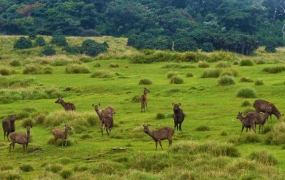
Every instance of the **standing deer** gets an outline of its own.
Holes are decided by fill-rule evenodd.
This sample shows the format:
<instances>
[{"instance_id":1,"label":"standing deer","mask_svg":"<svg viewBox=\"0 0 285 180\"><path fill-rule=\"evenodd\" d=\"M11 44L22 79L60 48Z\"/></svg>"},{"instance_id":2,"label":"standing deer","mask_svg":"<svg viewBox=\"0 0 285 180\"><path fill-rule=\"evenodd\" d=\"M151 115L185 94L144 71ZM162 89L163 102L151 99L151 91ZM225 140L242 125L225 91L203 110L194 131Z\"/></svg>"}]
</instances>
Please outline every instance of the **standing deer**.
<instances>
[{"instance_id":1,"label":"standing deer","mask_svg":"<svg viewBox=\"0 0 285 180\"><path fill-rule=\"evenodd\" d=\"M147 93L151 92L146 88L144 88L143 94L142 94L140 99L141 101L141 112L145 112L145 111L147 107Z\"/></svg>"},{"instance_id":2,"label":"standing deer","mask_svg":"<svg viewBox=\"0 0 285 180\"><path fill-rule=\"evenodd\" d=\"M253 132L256 132L256 128L255 130L257 119L252 116L247 116L243 117L241 112L238 112L238 114L236 118L240 120L242 124L242 128L241 133L242 134L244 128L246 128L246 132L249 131L247 130L251 128L255 131Z\"/></svg>"},{"instance_id":3,"label":"standing deer","mask_svg":"<svg viewBox=\"0 0 285 180\"><path fill-rule=\"evenodd\" d=\"M263 132L263 127L266 122L266 120L267 120L270 113L272 113L272 106L268 105L270 106L265 107L265 113L253 112L249 112L245 115L247 116L251 116L253 117L257 120L256 124L259 124L259 134L260 132L260 128Z\"/></svg>"},{"instance_id":4,"label":"standing deer","mask_svg":"<svg viewBox=\"0 0 285 180\"><path fill-rule=\"evenodd\" d=\"M105 128L108 135L109 135L111 131L111 130L113 127L113 115L115 114L115 110L112 106L108 106L104 109L101 110L99 109L100 103L98 105L92 104L92 105L100 120L100 125L102 136L103 138L103 131Z\"/></svg>"},{"instance_id":5,"label":"standing deer","mask_svg":"<svg viewBox=\"0 0 285 180\"><path fill-rule=\"evenodd\" d=\"M176 103L172 103L174 114L173 113L174 123L174 129L176 129L182 131L181 127L182 123L184 120L185 114L184 114L182 109L180 108L181 104L182 103L174 104Z\"/></svg>"},{"instance_id":6,"label":"standing deer","mask_svg":"<svg viewBox=\"0 0 285 180\"><path fill-rule=\"evenodd\" d=\"M159 143L162 150L163 150L162 146L161 141L165 139L168 139L169 143L169 148L172 144L172 137L174 134L174 129L170 127L165 127L157 130L151 131L149 128L150 125L149 124L147 125L143 125L144 129L144 132L150 136L151 137L152 137L156 144L156 152L157 150L157 144Z\"/></svg>"},{"instance_id":7,"label":"standing deer","mask_svg":"<svg viewBox=\"0 0 285 180\"><path fill-rule=\"evenodd\" d=\"M65 141L65 148L67 144L67 139L68 131L71 130L71 129L72 128L67 125L65 125L65 129L64 130L60 129L53 129L52 132L53 135L55 140L54 143L55 146L56 144L56 140L58 139L62 139L62 147L63 145L63 141Z\"/></svg>"},{"instance_id":8,"label":"standing deer","mask_svg":"<svg viewBox=\"0 0 285 180\"><path fill-rule=\"evenodd\" d=\"M274 114L277 118L279 120L281 116L281 113L280 112L274 104L269 102L265 100L261 100L261 99L259 100L255 100L253 106L258 113L261 112L266 112L266 108L267 106L271 106L272 107L272 111L273 112L269 113L269 115L272 122L272 116L270 115Z\"/></svg>"},{"instance_id":9,"label":"standing deer","mask_svg":"<svg viewBox=\"0 0 285 180\"><path fill-rule=\"evenodd\" d=\"M9 134L11 141L9 149L9 152L11 152L11 148L13 145L13 151L14 149L15 143L22 144L23 146L23 152L27 151L29 140L30 142L30 129L33 127L31 126L26 126L26 128L27 132L25 133L14 132L10 133L10 136Z\"/></svg>"},{"instance_id":10,"label":"standing deer","mask_svg":"<svg viewBox=\"0 0 285 180\"><path fill-rule=\"evenodd\" d=\"M66 112L67 111L75 111L76 109L74 104L73 103L65 102L64 101L62 98L63 97L59 97L55 102L56 103L58 103L62 105Z\"/></svg>"},{"instance_id":11,"label":"standing deer","mask_svg":"<svg viewBox=\"0 0 285 180\"><path fill-rule=\"evenodd\" d=\"M8 119L6 119L6 120L2 122L2 126L4 134L4 142L5 140L5 135L7 138L9 142L9 135L10 133L15 131L15 117L16 115L14 114L12 115L8 115Z\"/></svg>"}]
</instances>

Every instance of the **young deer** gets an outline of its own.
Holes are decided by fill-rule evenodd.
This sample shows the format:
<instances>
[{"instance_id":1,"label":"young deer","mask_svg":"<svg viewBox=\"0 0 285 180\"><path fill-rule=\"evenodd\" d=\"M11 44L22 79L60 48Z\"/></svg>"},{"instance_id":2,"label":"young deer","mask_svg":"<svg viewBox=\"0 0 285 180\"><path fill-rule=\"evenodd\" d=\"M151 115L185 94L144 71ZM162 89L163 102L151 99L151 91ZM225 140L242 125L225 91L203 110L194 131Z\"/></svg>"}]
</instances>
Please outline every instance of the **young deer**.
<instances>
[{"instance_id":1,"label":"young deer","mask_svg":"<svg viewBox=\"0 0 285 180\"><path fill-rule=\"evenodd\" d=\"M146 107L147 109L147 93L151 92L147 89L145 87L143 93L144 94L142 94L140 99L141 101L141 112L145 111L143 112L145 112Z\"/></svg>"},{"instance_id":2,"label":"young deer","mask_svg":"<svg viewBox=\"0 0 285 180\"><path fill-rule=\"evenodd\" d=\"M72 130L70 129L72 128L67 125L65 125L65 129L64 130L60 129L53 129L52 132L53 135L55 140L54 145L56 145L56 140L58 139L62 139L62 147L63 145L63 141L65 141L65 148L67 144L67 140L68 130Z\"/></svg>"},{"instance_id":3,"label":"young deer","mask_svg":"<svg viewBox=\"0 0 285 180\"><path fill-rule=\"evenodd\" d=\"M11 152L11 148L13 145L13 151L14 149L15 143L22 144L23 146L23 152L27 151L28 144L30 140L30 128L31 130L32 126L26 126L26 128L27 132L25 133L14 132L10 133L10 136L9 134L11 141L9 151L10 152Z\"/></svg>"}]
</instances>

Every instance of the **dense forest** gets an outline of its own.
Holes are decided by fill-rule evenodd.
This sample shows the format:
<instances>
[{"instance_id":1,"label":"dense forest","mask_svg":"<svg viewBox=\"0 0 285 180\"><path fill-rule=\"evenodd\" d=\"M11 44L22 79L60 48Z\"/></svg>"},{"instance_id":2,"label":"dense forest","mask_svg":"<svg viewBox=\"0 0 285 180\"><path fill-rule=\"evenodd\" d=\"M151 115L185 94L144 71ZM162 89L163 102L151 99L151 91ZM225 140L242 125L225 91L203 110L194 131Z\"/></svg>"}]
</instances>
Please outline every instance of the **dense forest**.
<instances>
[{"instance_id":1,"label":"dense forest","mask_svg":"<svg viewBox=\"0 0 285 180\"><path fill-rule=\"evenodd\" d=\"M60 31L63 35L70 36L99 36L104 35L129 38L128 45L133 46L138 49L154 49L182 51L195 51L199 49L206 51L210 51L223 49L247 55L252 54L260 46L266 46L266 50L274 52L275 48L284 45L283 39L285 22L285 0L170 0L58 0L0 0L0 34L9 35L29 35L33 34L42 35L52 35L56 32Z\"/></svg>"}]
</instances>

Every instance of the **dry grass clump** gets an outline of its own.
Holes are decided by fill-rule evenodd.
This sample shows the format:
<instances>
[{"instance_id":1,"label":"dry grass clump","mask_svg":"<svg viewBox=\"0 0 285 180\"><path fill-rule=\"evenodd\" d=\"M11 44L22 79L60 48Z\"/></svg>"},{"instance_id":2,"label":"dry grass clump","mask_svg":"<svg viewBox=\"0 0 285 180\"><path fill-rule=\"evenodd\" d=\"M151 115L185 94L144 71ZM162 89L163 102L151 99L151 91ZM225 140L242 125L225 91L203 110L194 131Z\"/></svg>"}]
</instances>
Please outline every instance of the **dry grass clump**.
<instances>
[{"instance_id":1,"label":"dry grass clump","mask_svg":"<svg viewBox=\"0 0 285 180\"><path fill-rule=\"evenodd\" d=\"M65 68L66 73L71 74L83 74L90 73L90 71L87 65L81 64L69 64L68 66L67 64L66 70Z\"/></svg>"}]
</instances>

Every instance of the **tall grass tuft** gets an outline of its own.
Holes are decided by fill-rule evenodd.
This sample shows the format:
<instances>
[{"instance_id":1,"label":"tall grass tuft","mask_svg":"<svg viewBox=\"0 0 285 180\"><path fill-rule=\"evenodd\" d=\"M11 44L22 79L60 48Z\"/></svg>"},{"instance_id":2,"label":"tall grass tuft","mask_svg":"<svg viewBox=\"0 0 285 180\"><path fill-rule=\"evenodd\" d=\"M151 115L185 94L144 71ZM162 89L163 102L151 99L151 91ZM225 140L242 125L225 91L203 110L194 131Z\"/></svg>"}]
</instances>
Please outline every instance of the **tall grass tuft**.
<instances>
[{"instance_id":1,"label":"tall grass tuft","mask_svg":"<svg viewBox=\"0 0 285 180\"><path fill-rule=\"evenodd\" d=\"M167 74L167 78L170 79L173 77L179 75L175 72L168 72Z\"/></svg>"},{"instance_id":2,"label":"tall grass tuft","mask_svg":"<svg viewBox=\"0 0 285 180\"><path fill-rule=\"evenodd\" d=\"M259 79L258 78L255 82L256 87L257 86L264 85L264 84L263 80Z\"/></svg>"},{"instance_id":3,"label":"tall grass tuft","mask_svg":"<svg viewBox=\"0 0 285 180\"><path fill-rule=\"evenodd\" d=\"M88 67L86 65L82 64L69 64L71 65L67 65L66 70L65 68L66 73L71 74L83 74L90 73L90 71Z\"/></svg>"},{"instance_id":4,"label":"tall grass tuft","mask_svg":"<svg viewBox=\"0 0 285 180\"><path fill-rule=\"evenodd\" d=\"M187 72L186 75L186 77L193 77L193 74L189 72Z\"/></svg>"},{"instance_id":5,"label":"tall grass tuft","mask_svg":"<svg viewBox=\"0 0 285 180\"><path fill-rule=\"evenodd\" d=\"M23 74L41 74L42 72L42 67L40 65L34 64L30 64L32 65L27 65L23 71Z\"/></svg>"},{"instance_id":6,"label":"tall grass tuft","mask_svg":"<svg viewBox=\"0 0 285 180\"><path fill-rule=\"evenodd\" d=\"M242 59L239 63L240 66L254 66L254 62L250 59Z\"/></svg>"},{"instance_id":7,"label":"tall grass tuft","mask_svg":"<svg viewBox=\"0 0 285 180\"><path fill-rule=\"evenodd\" d=\"M281 121L283 122L281 122L277 124L273 127L272 131L271 131L266 135L265 144L278 145L284 144L285 142L285 122Z\"/></svg>"},{"instance_id":8,"label":"tall grass tuft","mask_svg":"<svg viewBox=\"0 0 285 180\"><path fill-rule=\"evenodd\" d=\"M285 71L285 67L283 66L277 66L275 67L267 67L262 70L264 72L271 73L269 74L274 74L279 73Z\"/></svg>"},{"instance_id":9,"label":"tall grass tuft","mask_svg":"<svg viewBox=\"0 0 285 180\"><path fill-rule=\"evenodd\" d=\"M72 176L73 172L70 170L64 170L60 172L61 177L64 179L68 179Z\"/></svg>"},{"instance_id":10,"label":"tall grass tuft","mask_svg":"<svg viewBox=\"0 0 285 180\"><path fill-rule=\"evenodd\" d=\"M46 168L47 171L52 171L50 172L56 173L60 172L62 168L62 166L58 164L49 164Z\"/></svg>"},{"instance_id":11,"label":"tall grass tuft","mask_svg":"<svg viewBox=\"0 0 285 180\"><path fill-rule=\"evenodd\" d=\"M255 89L254 89L250 87L244 87L246 88L241 88L238 92L236 96L242 98L255 98L257 97Z\"/></svg>"},{"instance_id":12,"label":"tall grass tuft","mask_svg":"<svg viewBox=\"0 0 285 180\"><path fill-rule=\"evenodd\" d=\"M241 82L253 82L249 77L245 77L245 76L241 78L240 81Z\"/></svg>"},{"instance_id":13,"label":"tall grass tuft","mask_svg":"<svg viewBox=\"0 0 285 180\"><path fill-rule=\"evenodd\" d=\"M141 79L138 84L141 85L151 85L152 83L152 81L148 79Z\"/></svg>"},{"instance_id":14,"label":"tall grass tuft","mask_svg":"<svg viewBox=\"0 0 285 180\"><path fill-rule=\"evenodd\" d=\"M218 68L227 68L231 67L231 66L230 62L226 61L219 61L216 65L215 67Z\"/></svg>"},{"instance_id":15,"label":"tall grass tuft","mask_svg":"<svg viewBox=\"0 0 285 180\"><path fill-rule=\"evenodd\" d=\"M209 63L205 61L199 61L198 63L198 67L201 68L206 68L210 67Z\"/></svg>"},{"instance_id":16,"label":"tall grass tuft","mask_svg":"<svg viewBox=\"0 0 285 180\"><path fill-rule=\"evenodd\" d=\"M251 106L251 103L250 102L246 100L247 101L243 101L241 105L241 107Z\"/></svg>"},{"instance_id":17,"label":"tall grass tuft","mask_svg":"<svg viewBox=\"0 0 285 180\"><path fill-rule=\"evenodd\" d=\"M115 75L111 73L111 72L103 70L96 70L91 76L91 78L110 78L114 76Z\"/></svg>"},{"instance_id":18,"label":"tall grass tuft","mask_svg":"<svg viewBox=\"0 0 285 180\"><path fill-rule=\"evenodd\" d=\"M223 86L232 85L236 84L235 83L234 77L226 75L224 76L222 76L218 81L218 85Z\"/></svg>"},{"instance_id":19,"label":"tall grass tuft","mask_svg":"<svg viewBox=\"0 0 285 180\"><path fill-rule=\"evenodd\" d=\"M225 70L224 68L220 75L221 76L227 75L230 76L237 77L238 75L238 74L237 70L236 70L232 68L226 68Z\"/></svg>"},{"instance_id":20,"label":"tall grass tuft","mask_svg":"<svg viewBox=\"0 0 285 180\"><path fill-rule=\"evenodd\" d=\"M219 77L221 73L221 69L209 69L205 71L204 72L201 76L201 78L218 78Z\"/></svg>"},{"instance_id":21,"label":"tall grass tuft","mask_svg":"<svg viewBox=\"0 0 285 180\"><path fill-rule=\"evenodd\" d=\"M23 172L30 172L34 170L33 166L29 164L24 164L19 167Z\"/></svg>"},{"instance_id":22,"label":"tall grass tuft","mask_svg":"<svg viewBox=\"0 0 285 180\"><path fill-rule=\"evenodd\" d=\"M181 77L177 76L173 76L170 81L170 84L183 84L184 82L184 81Z\"/></svg>"},{"instance_id":23,"label":"tall grass tuft","mask_svg":"<svg viewBox=\"0 0 285 180\"><path fill-rule=\"evenodd\" d=\"M278 164L278 161L276 157L270 152L266 150L254 150L249 156L250 159L253 160L254 160L267 166L272 166Z\"/></svg>"},{"instance_id":24,"label":"tall grass tuft","mask_svg":"<svg viewBox=\"0 0 285 180\"><path fill-rule=\"evenodd\" d=\"M6 76L11 75L16 73L16 71L12 69L4 67L3 67L1 68L0 69L0 75Z\"/></svg>"},{"instance_id":25,"label":"tall grass tuft","mask_svg":"<svg viewBox=\"0 0 285 180\"><path fill-rule=\"evenodd\" d=\"M16 67L21 66L21 64L19 60L13 60L9 63L10 65L11 66Z\"/></svg>"}]
</instances>

